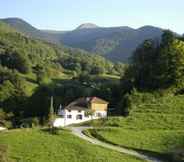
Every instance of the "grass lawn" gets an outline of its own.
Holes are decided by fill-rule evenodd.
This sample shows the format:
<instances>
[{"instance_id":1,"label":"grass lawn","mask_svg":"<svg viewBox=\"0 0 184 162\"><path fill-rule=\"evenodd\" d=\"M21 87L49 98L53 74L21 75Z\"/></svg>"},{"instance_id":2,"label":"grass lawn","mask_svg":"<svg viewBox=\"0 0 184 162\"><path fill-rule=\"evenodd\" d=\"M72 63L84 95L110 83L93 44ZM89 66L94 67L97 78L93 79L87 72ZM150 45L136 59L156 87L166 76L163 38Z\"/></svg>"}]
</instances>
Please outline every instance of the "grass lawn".
<instances>
[{"instance_id":1,"label":"grass lawn","mask_svg":"<svg viewBox=\"0 0 184 162\"><path fill-rule=\"evenodd\" d=\"M89 143L72 135L69 131L63 130L60 131L59 135L52 135L45 131L37 129L19 129L17 130L13 130L5 133L0 133L0 145L7 146L8 157L12 159L13 161L18 162L139 162L143 161L135 158L113 151L96 146Z\"/></svg>"},{"instance_id":2,"label":"grass lawn","mask_svg":"<svg viewBox=\"0 0 184 162\"><path fill-rule=\"evenodd\" d=\"M94 134L94 132L95 131L91 132L94 136L98 135L98 137L103 138L107 141L120 145L136 149L151 151L155 152L164 153L172 151L178 147L184 146L184 132L183 130L179 131L165 130L145 130L141 131L134 130L130 130L119 128L109 128L111 129L98 130L98 128L95 132L97 134Z\"/></svg>"},{"instance_id":3,"label":"grass lawn","mask_svg":"<svg viewBox=\"0 0 184 162\"><path fill-rule=\"evenodd\" d=\"M96 126L100 126L110 127L107 129L103 129L103 127L99 129L93 130L89 130L91 134L92 135L103 140L119 145L124 146L135 149L144 150L150 152L154 152L164 154L171 154L171 152L175 152L177 150L184 150L184 96L168 96L151 102L143 103L136 105L135 109L131 112L130 116L126 118L122 117L111 117L104 121L100 120L94 121L89 124Z\"/></svg>"}]
</instances>

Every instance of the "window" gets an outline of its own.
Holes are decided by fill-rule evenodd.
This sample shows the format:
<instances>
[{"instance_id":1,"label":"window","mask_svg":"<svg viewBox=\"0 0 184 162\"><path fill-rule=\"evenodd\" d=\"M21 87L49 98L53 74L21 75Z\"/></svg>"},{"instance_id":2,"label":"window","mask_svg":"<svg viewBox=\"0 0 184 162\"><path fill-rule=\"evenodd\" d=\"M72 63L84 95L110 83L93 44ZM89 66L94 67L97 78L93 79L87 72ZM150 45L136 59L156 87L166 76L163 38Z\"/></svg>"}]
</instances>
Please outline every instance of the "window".
<instances>
[{"instance_id":1,"label":"window","mask_svg":"<svg viewBox=\"0 0 184 162\"><path fill-rule=\"evenodd\" d=\"M67 118L70 119L72 118L72 115L67 115Z\"/></svg>"},{"instance_id":2,"label":"window","mask_svg":"<svg viewBox=\"0 0 184 162\"><path fill-rule=\"evenodd\" d=\"M79 113L81 113L81 110L78 110Z\"/></svg>"},{"instance_id":3,"label":"window","mask_svg":"<svg viewBox=\"0 0 184 162\"><path fill-rule=\"evenodd\" d=\"M71 112L71 110L68 110L68 112Z\"/></svg>"},{"instance_id":4,"label":"window","mask_svg":"<svg viewBox=\"0 0 184 162\"><path fill-rule=\"evenodd\" d=\"M79 113L76 117L77 120L82 120L82 115L80 114Z\"/></svg>"}]
</instances>

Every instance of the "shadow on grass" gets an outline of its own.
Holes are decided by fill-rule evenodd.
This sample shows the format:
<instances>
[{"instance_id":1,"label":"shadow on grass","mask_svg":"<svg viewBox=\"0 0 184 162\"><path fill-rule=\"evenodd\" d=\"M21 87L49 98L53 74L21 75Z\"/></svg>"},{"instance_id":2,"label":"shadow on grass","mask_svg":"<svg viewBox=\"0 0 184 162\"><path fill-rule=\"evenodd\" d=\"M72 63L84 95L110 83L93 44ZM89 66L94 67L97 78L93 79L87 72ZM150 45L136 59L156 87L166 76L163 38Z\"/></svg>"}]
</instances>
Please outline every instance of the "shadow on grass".
<instances>
[{"instance_id":1,"label":"shadow on grass","mask_svg":"<svg viewBox=\"0 0 184 162\"><path fill-rule=\"evenodd\" d=\"M45 133L52 135L60 135L61 132L70 132L70 130L63 128L57 128L53 127L55 128L41 128L40 130Z\"/></svg>"}]
</instances>

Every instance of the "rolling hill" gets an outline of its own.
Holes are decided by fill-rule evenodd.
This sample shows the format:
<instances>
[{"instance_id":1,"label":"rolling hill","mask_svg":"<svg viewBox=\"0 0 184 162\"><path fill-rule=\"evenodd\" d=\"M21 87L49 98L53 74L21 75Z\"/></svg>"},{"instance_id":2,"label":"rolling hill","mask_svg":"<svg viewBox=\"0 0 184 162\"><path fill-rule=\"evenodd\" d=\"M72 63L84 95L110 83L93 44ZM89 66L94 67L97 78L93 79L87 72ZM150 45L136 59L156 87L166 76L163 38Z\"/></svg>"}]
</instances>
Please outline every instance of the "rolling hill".
<instances>
[{"instance_id":1,"label":"rolling hill","mask_svg":"<svg viewBox=\"0 0 184 162\"><path fill-rule=\"evenodd\" d=\"M159 39L162 33L162 29L151 26L145 26L143 27L138 29L134 29L129 27L124 27L104 28L100 27L92 28L84 28L82 29L78 28L75 30L65 33L61 35L61 39L64 45L71 46L71 47L80 48L85 50L103 55L107 58L114 61L127 61L128 59L139 44L141 44L144 40L149 39Z\"/></svg>"},{"instance_id":2,"label":"rolling hill","mask_svg":"<svg viewBox=\"0 0 184 162\"><path fill-rule=\"evenodd\" d=\"M0 21L1 21L7 24L12 27L18 31L23 33L33 38L40 39L46 41L55 43L59 43L60 33L58 33L46 31L43 30L43 31L36 28L31 25L25 21L19 18L8 18L4 19L0 19Z\"/></svg>"},{"instance_id":3,"label":"rolling hill","mask_svg":"<svg viewBox=\"0 0 184 162\"><path fill-rule=\"evenodd\" d=\"M28 35L34 38L41 39L50 42L58 44L63 44L70 47L79 48L86 50L90 52L96 53L114 61L122 61L127 62L129 57L130 57L137 46L147 39L159 39L162 33L162 30L163 29L151 26L146 26L136 29L124 26L125 27L108 27L110 28L98 27L97 25L90 23L83 24L78 27L74 30L65 32L59 31L53 31L41 30L37 29L26 22L18 18L0 19L4 22L15 28L15 29Z\"/></svg>"}]
</instances>

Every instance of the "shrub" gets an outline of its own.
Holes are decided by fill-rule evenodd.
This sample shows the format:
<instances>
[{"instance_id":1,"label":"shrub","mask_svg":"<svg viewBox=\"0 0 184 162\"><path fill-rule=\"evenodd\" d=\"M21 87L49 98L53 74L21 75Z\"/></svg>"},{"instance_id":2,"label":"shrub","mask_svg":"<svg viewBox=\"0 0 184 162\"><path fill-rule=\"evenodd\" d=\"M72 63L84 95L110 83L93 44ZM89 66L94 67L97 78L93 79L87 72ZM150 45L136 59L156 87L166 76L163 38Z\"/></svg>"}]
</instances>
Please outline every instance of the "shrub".
<instances>
[{"instance_id":1,"label":"shrub","mask_svg":"<svg viewBox=\"0 0 184 162\"><path fill-rule=\"evenodd\" d=\"M36 118L28 118L21 120L21 122L20 127L23 128L32 128L39 125L39 119L35 117Z\"/></svg>"}]
</instances>

